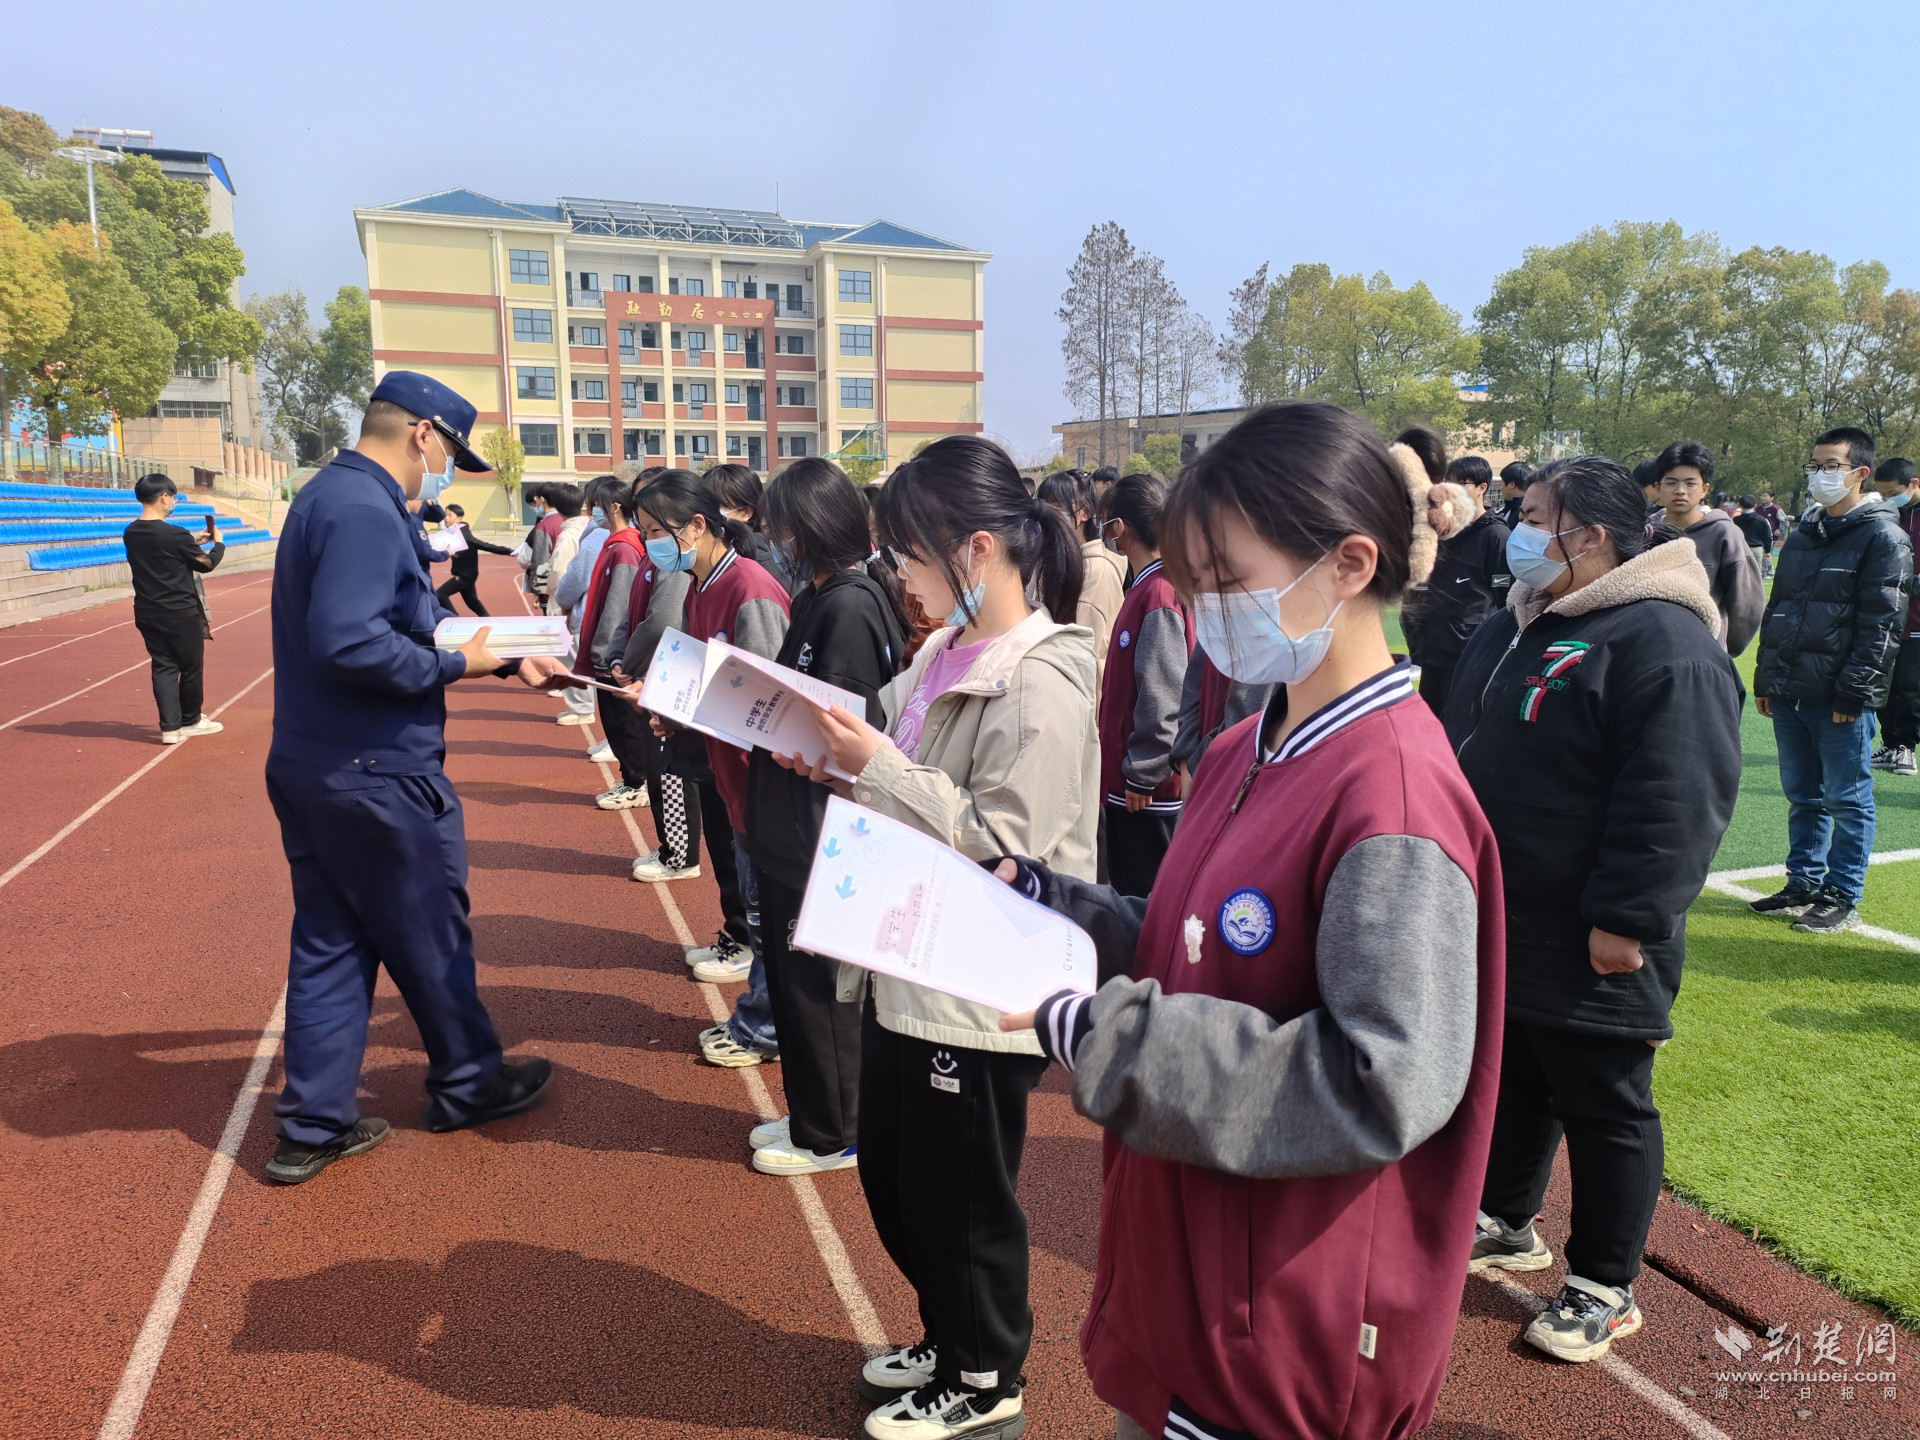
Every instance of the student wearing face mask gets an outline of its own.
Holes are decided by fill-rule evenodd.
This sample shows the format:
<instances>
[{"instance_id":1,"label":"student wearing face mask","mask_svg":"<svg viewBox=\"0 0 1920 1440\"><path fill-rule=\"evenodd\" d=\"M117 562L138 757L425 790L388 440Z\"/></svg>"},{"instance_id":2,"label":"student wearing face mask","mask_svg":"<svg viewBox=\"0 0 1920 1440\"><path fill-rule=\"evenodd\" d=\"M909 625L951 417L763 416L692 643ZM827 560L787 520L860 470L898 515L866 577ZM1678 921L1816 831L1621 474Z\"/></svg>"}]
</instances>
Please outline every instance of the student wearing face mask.
<instances>
[{"instance_id":1,"label":"student wearing face mask","mask_svg":"<svg viewBox=\"0 0 1920 1440\"><path fill-rule=\"evenodd\" d=\"M1555 461L1535 473L1507 551L1515 581L1506 609L1483 624L1461 658L1446 719L1447 736L1499 842L1506 906L1506 1031L1494 1132L1469 1269L1547 1270L1555 1261L1533 1227L1563 1133L1572 1177L1571 1229L1559 1295L1524 1331L1526 1342L1565 1361L1594 1361L1643 1324L1633 1288L1662 1179L1663 1137L1650 1086L1656 1050L1674 1034L1669 1015L1681 982L1686 919L1730 819L1740 778L1742 685L1718 636L1722 617L1695 549L1678 530L1646 515L1640 488L1626 469L1601 456Z\"/></svg>"},{"instance_id":2,"label":"student wearing face mask","mask_svg":"<svg viewBox=\"0 0 1920 1440\"><path fill-rule=\"evenodd\" d=\"M632 526L632 488L611 475L593 481L586 495L592 514L606 526L589 533L600 538L578 605L578 670L606 683L617 683L629 637L647 611L653 570L638 531ZM598 712L608 748L620 771L617 783L596 797L596 806L607 811L648 805L647 780L651 733L644 716L630 701L606 691L595 690ZM566 597L564 585L556 594L563 603Z\"/></svg>"},{"instance_id":3,"label":"student wearing face mask","mask_svg":"<svg viewBox=\"0 0 1920 1440\"><path fill-rule=\"evenodd\" d=\"M1812 505L1782 547L1762 626L1754 679L1756 707L1773 721L1782 787L1789 801L1787 883L1778 893L1750 903L1758 913L1795 913L1794 930L1830 934L1855 927L1877 820L1870 764L1876 712L1887 704L1914 569L1912 544L1885 497L1862 490L1876 461L1872 439L1865 431L1841 426L1817 437L1805 473Z\"/></svg>"},{"instance_id":4,"label":"student wearing face mask","mask_svg":"<svg viewBox=\"0 0 1920 1440\"><path fill-rule=\"evenodd\" d=\"M806 577L792 574L782 567L768 537L764 511L764 488L759 475L747 466L731 463L711 467L701 477L719 498L723 516L744 526L749 533L743 552L779 581L791 598L806 582Z\"/></svg>"},{"instance_id":5,"label":"student wearing face mask","mask_svg":"<svg viewBox=\"0 0 1920 1440\"><path fill-rule=\"evenodd\" d=\"M699 641L719 640L771 660L778 655L790 620L786 589L748 554L751 532L740 522L724 516L719 497L703 478L671 470L646 483L635 497L636 514L649 555L657 569L691 574L692 582L685 608L683 631ZM745 842L746 752L711 737L700 737L712 784L701 789L709 853L729 848L748 931L748 953L732 955L725 975L716 975L711 967L695 967L698 979L748 979L729 1021L701 1032L698 1043L703 1057L711 1064L744 1068L778 1056L778 1040L766 987L756 871ZM681 745L693 737L653 717L653 734Z\"/></svg>"},{"instance_id":6,"label":"student wearing face mask","mask_svg":"<svg viewBox=\"0 0 1920 1440\"><path fill-rule=\"evenodd\" d=\"M1389 654L1381 617L1409 581L1412 529L1403 474L1368 423L1328 404L1291 402L1256 409L1182 471L1161 521L1163 555L1193 607L1200 645L1236 683L1274 686L1266 710L1219 735L1199 767L1150 899L1121 896L1023 856L999 861L995 872L1093 935L1103 984L1094 996L1062 992L1002 1027L1032 1024L1047 1054L1071 1070L1074 1107L1106 1129L1097 1273L1080 1345L1095 1391L1115 1409L1121 1438L1331 1435L1377 1440L1419 1429L1432 1413L1447 1363L1492 1115L1499 1044L1502 932L1495 843L1403 661Z\"/></svg>"},{"instance_id":7,"label":"student wearing face mask","mask_svg":"<svg viewBox=\"0 0 1920 1440\"><path fill-rule=\"evenodd\" d=\"M444 773L444 687L463 676L516 674L544 689L563 668L550 656L505 663L487 649L485 626L460 650L437 650L432 634L444 611L413 551L408 499L438 494L452 468L484 473L488 468L466 445L476 409L450 388L422 374L392 370L373 391L355 448L342 450L290 503L276 556L272 600L275 711L265 778L290 867L294 907L286 996L285 1083L276 1107L279 1141L265 1173L291 1185L385 1140L388 1122L360 1114L356 1097L376 974L388 970L416 1023L428 1056L426 1128L437 1133L517 1113L538 1102L551 1071L546 1059L508 1063L476 987L460 800Z\"/></svg>"},{"instance_id":8,"label":"student wearing face mask","mask_svg":"<svg viewBox=\"0 0 1920 1440\"><path fill-rule=\"evenodd\" d=\"M1107 491L1101 517L1135 577L1114 619L1099 709L1106 855L1109 880L1120 893L1142 897L1149 892L1180 814L1184 778L1175 771L1172 751L1178 732L1183 681L1194 640L1193 625L1162 565L1158 543L1160 514L1168 491L1164 481L1149 473L1123 476Z\"/></svg>"},{"instance_id":9,"label":"student wearing face mask","mask_svg":"<svg viewBox=\"0 0 1920 1440\"><path fill-rule=\"evenodd\" d=\"M928 615L945 618L909 667L881 693L888 731L835 709L826 726L836 766L854 777L852 798L980 860L1013 851L1044 858L1063 873L1093 879L1099 770L1092 637L1076 615L1084 563L1079 540L1057 508L1029 495L1009 455L980 436L939 439L894 472L877 499L880 534ZM1026 1217L1015 1194L1026 1129L1027 1099L1047 1064L1034 1033L1004 1034L993 1010L889 977L873 977L861 1034L858 1167L877 1234L917 1296L924 1334L918 1342L869 1361L860 1376L861 1391L881 1404L864 1422L872 1440L1011 1436L1024 1424L1021 1371L1032 1338ZM850 972L849 995L866 991L864 972Z\"/></svg>"}]
</instances>

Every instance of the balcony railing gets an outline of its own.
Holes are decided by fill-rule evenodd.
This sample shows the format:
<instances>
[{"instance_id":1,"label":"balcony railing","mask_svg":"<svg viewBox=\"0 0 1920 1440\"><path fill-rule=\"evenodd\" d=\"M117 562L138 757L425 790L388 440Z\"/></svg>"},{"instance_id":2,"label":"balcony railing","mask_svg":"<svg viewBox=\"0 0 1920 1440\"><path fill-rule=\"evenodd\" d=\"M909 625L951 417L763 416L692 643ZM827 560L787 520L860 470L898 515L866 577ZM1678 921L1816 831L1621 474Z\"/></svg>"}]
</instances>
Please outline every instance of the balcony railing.
<instances>
[{"instance_id":1,"label":"balcony railing","mask_svg":"<svg viewBox=\"0 0 1920 1440\"><path fill-rule=\"evenodd\" d=\"M579 289L569 286L567 290L567 302L570 307L604 309L604 292L598 289L589 290Z\"/></svg>"},{"instance_id":2,"label":"balcony railing","mask_svg":"<svg viewBox=\"0 0 1920 1440\"><path fill-rule=\"evenodd\" d=\"M795 303L782 299L774 299L774 314L776 318L788 317L809 318L814 317L814 304L811 300Z\"/></svg>"}]
</instances>

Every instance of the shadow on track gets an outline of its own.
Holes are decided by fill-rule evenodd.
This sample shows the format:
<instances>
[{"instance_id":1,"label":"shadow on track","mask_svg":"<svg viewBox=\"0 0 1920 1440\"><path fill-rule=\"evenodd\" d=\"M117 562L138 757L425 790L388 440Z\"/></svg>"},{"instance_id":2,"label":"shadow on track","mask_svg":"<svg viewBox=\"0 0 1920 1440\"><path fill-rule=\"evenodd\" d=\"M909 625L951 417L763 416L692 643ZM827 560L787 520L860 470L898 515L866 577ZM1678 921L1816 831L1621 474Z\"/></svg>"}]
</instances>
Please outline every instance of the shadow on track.
<instances>
[{"instance_id":1,"label":"shadow on track","mask_svg":"<svg viewBox=\"0 0 1920 1440\"><path fill-rule=\"evenodd\" d=\"M70 1033L19 1041L0 1049L0 1123L19 1133L43 1138L97 1132L176 1131L193 1143L209 1150L217 1145L234 1094L244 1078L260 1036L258 1031L207 1030L109 1035ZM173 1051L225 1048L232 1053L218 1058L154 1058Z\"/></svg>"},{"instance_id":2,"label":"shadow on track","mask_svg":"<svg viewBox=\"0 0 1920 1440\"><path fill-rule=\"evenodd\" d=\"M578 790L564 790L540 786L498 781L463 781L458 786L458 792L464 803L504 807L537 804L578 808L589 802Z\"/></svg>"},{"instance_id":3,"label":"shadow on track","mask_svg":"<svg viewBox=\"0 0 1920 1440\"><path fill-rule=\"evenodd\" d=\"M687 972L683 949L677 940L660 938L623 929L525 914L491 913L470 916L478 961L488 967L548 967L564 969L635 969L684 976Z\"/></svg>"},{"instance_id":4,"label":"shadow on track","mask_svg":"<svg viewBox=\"0 0 1920 1440\"><path fill-rule=\"evenodd\" d=\"M451 740L446 743L447 754L481 755L508 758L564 758L580 760L584 747L574 743L570 743L541 745L516 742L472 739Z\"/></svg>"},{"instance_id":5,"label":"shadow on track","mask_svg":"<svg viewBox=\"0 0 1920 1440\"><path fill-rule=\"evenodd\" d=\"M477 870L510 870L563 875L618 875L623 879L628 876L632 865L631 853L602 855L564 847L538 845L526 842L477 839L470 836L467 842L470 867ZM610 837L618 832L608 831Z\"/></svg>"},{"instance_id":6,"label":"shadow on track","mask_svg":"<svg viewBox=\"0 0 1920 1440\"><path fill-rule=\"evenodd\" d=\"M122 721L76 720L58 724L28 724L15 727L24 733L36 733L76 739L104 739L127 740L159 746L159 734L157 725L142 725Z\"/></svg>"},{"instance_id":7,"label":"shadow on track","mask_svg":"<svg viewBox=\"0 0 1920 1440\"><path fill-rule=\"evenodd\" d=\"M777 1328L680 1281L639 1266L515 1242L477 1241L458 1245L440 1265L396 1260L348 1262L302 1276L256 1281L232 1349L255 1354L332 1354L356 1360L465 1403L531 1412L566 1406L594 1415L655 1419L713 1429L813 1436L855 1432L866 1409L852 1384L865 1355L853 1341Z\"/></svg>"}]
</instances>

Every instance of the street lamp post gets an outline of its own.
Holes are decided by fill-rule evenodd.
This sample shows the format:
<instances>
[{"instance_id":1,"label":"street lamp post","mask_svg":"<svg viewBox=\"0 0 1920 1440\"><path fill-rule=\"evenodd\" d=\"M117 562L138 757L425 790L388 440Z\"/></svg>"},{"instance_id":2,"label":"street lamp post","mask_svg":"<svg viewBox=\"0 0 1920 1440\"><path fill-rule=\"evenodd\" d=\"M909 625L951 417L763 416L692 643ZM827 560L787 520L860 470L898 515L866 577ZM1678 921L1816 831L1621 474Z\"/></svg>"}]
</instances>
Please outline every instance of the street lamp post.
<instances>
[{"instance_id":1,"label":"street lamp post","mask_svg":"<svg viewBox=\"0 0 1920 1440\"><path fill-rule=\"evenodd\" d=\"M51 153L57 157L85 164L88 193L90 226L92 231L94 247L99 248L99 236L93 167L97 163L116 163L121 157L118 152L93 145L76 145L56 148Z\"/></svg>"}]
</instances>

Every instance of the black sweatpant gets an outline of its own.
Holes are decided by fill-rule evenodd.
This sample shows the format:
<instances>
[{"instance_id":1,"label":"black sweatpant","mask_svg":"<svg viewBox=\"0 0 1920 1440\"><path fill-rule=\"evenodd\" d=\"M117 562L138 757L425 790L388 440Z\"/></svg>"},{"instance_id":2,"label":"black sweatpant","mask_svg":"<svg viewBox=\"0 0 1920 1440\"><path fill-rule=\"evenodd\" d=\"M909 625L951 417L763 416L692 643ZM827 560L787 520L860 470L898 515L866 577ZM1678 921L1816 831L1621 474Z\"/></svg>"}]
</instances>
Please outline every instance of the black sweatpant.
<instances>
[{"instance_id":1,"label":"black sweatpant","mask_svg":"<svg viewBox=\"0 0 1920 1440\"><path fill-rule=\"evenodd\" d=\"M1110 885L1121 894L1139 897L1148 896L1169 845L1179 817L1178 812L1160 813L1145 809L1129 813L1124 806L1109 803L1103 807L1107 823L1107 861Z\"/></svg>"},{"instance_id":2,"label":"black sweatpant","mask_svg":"<svg viewBox=\"0 0 1920 1440\"><path fill-rule=\"evenodd\" d=\"M769 999L780 1044L781 1073L794 1143L818 1153L838 1152L857 1142L862 1022L859 1004L835 999L839 962L808 951L790 948L789 939L800 910L802 890L782 884L761 868L758 874L762 942Z\"/></svg>"},{"instance_id":3,"label":"black sweatpant","mask_svg":"<svg viewBox=\"0 0 1920 1440\"><path fill-rule=\"evenodd\" d=\"M1450 663L1444 666L1436 665L1422 665L1418 688L1419 695L1436 717L1443 717L1450 695L1455 665Z\"/></svg>"},{"instance_id":4,"label":"black sweatpant","mask_svg":"<svg viewBox=\"0 0 1920 1440\"><path fill-rule=\"evenodd\" d=\"M938 1347L936 1380L981 1391L1003 1390L1016 1383L1030 1347L1033 1319L1028 1300L1028 1228L1015 1191L1026 1131L1028 1098L1048 1064L1043 1057L941 1045L884 1029L868 1003L863 1020L860 1089L859 1171L876 1231L890 1257L916 1292L925 1339Z\"/></svg>"},{"instance_id":5,"label":"black sweatpant","mask_svg":"<svg viewBox=\"0 0 1920 1440\"><path fill-rule=\"evenodd\" d=\"M1910 634L1904 637L1897 653L1891 677L1889 699L1880 713L1883 744L1888 747L1920 748L1920 636Z\"/></svg>"},{"instance_id":6,"label":"black sweatpant","mask_svg":"<svg viewBox=\"0 0 1920 1440\"><path fill-rule=\"evenodd\" d=\"M486 617L490 614L480 601L477 592L477 576L460 576L456 575L441 584L435 591L436 597L443 606L451 609L450 596L457 594L465 601L475 616Z\"/></svg>"},{"instance_id":7,"label":"black sweatpant","mask_svg":"<svg viewBox=\"0 0 1920 1440\"><path fill-rule=\"evenodd\" d=\"M151 678L161 731L176 731L201 719L203 700L203 664L205 639L203 618L198 612L160 619L142 619L135 622L151 658Z\"/></svg>"},{"instance_id":8,"label":"black sweatpant","mask_svg":"<svg viewBox=\"0 0 1920 1440\"><path fill-rule=\"evenodd\" d=\"M650 778L648 759L649 744L657 750L659 741L651 733L647 715L628 700L605 691L595 690L595 694L602 729L618 763L623 784L638 787L647 785ZM606 681L610 678L604 674L596 677ZM649 804L653 803L653 792L649 791Z\"/></svg>"},{"instance_id":9,"label":"black sweatpant","mask_svg":"<svg viewBox=\"0 0 1920 1440\"><path fill-rule=\"evenodd\" d=\"M1656 1049L1641 1039L1605 1037L1507 1020L1497 1105L1481 1209L1515 1228L1530 1221L1540 1209L1562 1133L1567 1141L1572 1190L1571 1232L1566 1247L1567 1272L1610 1286L1630 1285L1640 1272L1641 1257L1661 1186L1664 1155L1660 1116L1650 1092Z\"/></svg>"}]
</instances>

